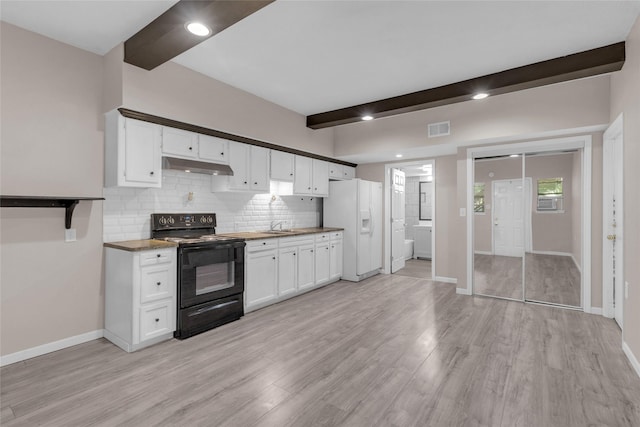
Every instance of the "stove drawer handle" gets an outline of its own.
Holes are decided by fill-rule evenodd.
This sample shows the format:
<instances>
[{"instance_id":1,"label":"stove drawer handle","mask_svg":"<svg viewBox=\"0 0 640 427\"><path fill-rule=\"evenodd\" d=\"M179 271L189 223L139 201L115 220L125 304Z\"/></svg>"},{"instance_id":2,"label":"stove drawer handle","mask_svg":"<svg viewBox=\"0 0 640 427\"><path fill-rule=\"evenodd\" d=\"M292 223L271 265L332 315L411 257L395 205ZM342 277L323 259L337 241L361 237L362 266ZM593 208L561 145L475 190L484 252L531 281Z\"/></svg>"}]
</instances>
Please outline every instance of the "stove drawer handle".
<instances>
[{"instance_id":1,"label":"stove drawer handle","mask_svg":"<svg viewBox=\"0 0 640 427\"><path fill-rule=\"evenodd\" d=\"M196 311L187 315L190 317L202 314L203 313L213 310L223 308L238 303L238 301L230 301L224 303L218 304L214 306L203 308Z\"/></svg>"}]
</instances>

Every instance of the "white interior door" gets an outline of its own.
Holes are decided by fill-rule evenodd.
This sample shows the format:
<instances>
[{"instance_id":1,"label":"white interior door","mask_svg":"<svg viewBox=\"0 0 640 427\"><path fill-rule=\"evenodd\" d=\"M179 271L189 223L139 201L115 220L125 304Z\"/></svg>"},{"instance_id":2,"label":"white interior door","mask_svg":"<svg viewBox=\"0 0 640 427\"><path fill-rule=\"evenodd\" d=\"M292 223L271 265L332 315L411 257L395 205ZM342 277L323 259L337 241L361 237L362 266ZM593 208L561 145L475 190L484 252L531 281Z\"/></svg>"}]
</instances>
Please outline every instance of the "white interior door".
<instances>
[{"instance_id":1,"label":"white interior door","mask_svg":"<svg viewBox=\"0 0 640 427\"><path fill-rule=\"evenodd\" d=\"M493 246L495 255L519 257L524 256L524 245L525 229L523 209L523 189L522 179L514 179L510 180L492 181L493 207Z\"/></svg>"},{"instance_id":2,"label":"white interior door","mask_svg":"<svg viewBox=\"0 0 640 427\"><path fill-rule=\"evenodd\" d=\"M603 256L604 316L613 317L621 328L623 327L623 302L624 288L623 265L623 218L622 214L623 178L623 136L621 130L614 135L609 135L609 130L605 132L604 145L603 168Z\"/></svg>"},{"instance_id":3,"label":"white interior door","mask_svg":"<svg viewBox=\"0 0 640 427\"><path fill-rule=\"evenodd\" d=\"M391 212L392 234L391 269L392 274L393 273L405 267L404 251L405 229L405 175L403 171L393 168L391 170L392 185L391 190Z\"/></svg>"}]
</instances>

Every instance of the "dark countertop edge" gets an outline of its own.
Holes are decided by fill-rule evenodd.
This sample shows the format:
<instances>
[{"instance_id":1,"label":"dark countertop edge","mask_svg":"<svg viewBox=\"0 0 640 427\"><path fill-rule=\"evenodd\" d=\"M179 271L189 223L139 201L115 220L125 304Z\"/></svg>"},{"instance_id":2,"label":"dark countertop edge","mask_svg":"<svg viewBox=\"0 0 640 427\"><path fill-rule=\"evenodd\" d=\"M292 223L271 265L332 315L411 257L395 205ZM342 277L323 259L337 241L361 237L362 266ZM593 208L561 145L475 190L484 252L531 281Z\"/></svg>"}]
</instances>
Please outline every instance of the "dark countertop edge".
<instances>
[{"instance_id":1,"label":"dark countertop edge","mask_svg":"<svg viewBox=\"0 0 640 427\"><path fill-rule=\"evenodd\" d=\"M272 234L259 231L234 232L230 233L216 233L222 236L241 238L247 241L252 240L293 237L305 235L318 234L345 230L341 228L328 227L324 228L316 228L310 227L308 228L291 229L293 230L286 234Z\"/></svg>"},{"instance_id":2,"label":"dark countertop edge","mask_svg":"<svg viewBox=\"0 0 640 427\"><path fill-rule=\"evenodd\" d=\"M149 239L144 239L140 240L136 240L115 242L104 242L103 247L133 252L150 250L165 249L175 248L179 245L173 242L169 242L161 240Z\"/></svg>"}]
</instances>

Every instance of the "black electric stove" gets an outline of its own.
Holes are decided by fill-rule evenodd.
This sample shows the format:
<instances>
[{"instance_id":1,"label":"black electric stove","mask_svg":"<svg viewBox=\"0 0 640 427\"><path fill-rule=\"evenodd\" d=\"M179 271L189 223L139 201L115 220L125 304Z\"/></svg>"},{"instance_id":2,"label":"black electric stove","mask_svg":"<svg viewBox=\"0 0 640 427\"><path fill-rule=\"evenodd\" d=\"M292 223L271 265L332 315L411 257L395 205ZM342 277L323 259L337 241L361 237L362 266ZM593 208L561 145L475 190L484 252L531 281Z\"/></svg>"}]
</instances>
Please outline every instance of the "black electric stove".
<instances>
[{"instance_id":1,"label":"black electric stove","mask_svg":"<svg viewBox=\"0 0 640 427\"><path fill-rule=\"evenodd\" d=\"M183 339L238 319L243 316L244 268L244 239L215 235L216 219L215 213L151 214L151 237L178 243L177 300L177 326L174 337Z\"/></svg>"}]
</instances>

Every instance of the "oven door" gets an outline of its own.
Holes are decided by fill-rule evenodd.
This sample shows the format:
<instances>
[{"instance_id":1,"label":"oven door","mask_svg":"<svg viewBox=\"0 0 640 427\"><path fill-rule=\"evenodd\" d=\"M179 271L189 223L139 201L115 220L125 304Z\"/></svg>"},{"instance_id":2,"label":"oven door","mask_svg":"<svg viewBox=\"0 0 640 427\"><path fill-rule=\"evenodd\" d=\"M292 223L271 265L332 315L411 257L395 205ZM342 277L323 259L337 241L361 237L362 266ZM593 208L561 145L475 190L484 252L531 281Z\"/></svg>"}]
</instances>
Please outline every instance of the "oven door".
<instances>
[{"instance_id":1,"label":"oven door","mask_svg":"<svg viewBox=\"0 0 640 427\"><path fill-rule=\"evenodd\" d=\"M179 263L180 267L178 281L179 302L180 308L184 308L233 295L242 293L244 289L244 242L237 242L233 243L219 243L185 247L181 249Z\"/></svg>"}]
</instances>

